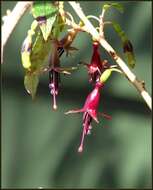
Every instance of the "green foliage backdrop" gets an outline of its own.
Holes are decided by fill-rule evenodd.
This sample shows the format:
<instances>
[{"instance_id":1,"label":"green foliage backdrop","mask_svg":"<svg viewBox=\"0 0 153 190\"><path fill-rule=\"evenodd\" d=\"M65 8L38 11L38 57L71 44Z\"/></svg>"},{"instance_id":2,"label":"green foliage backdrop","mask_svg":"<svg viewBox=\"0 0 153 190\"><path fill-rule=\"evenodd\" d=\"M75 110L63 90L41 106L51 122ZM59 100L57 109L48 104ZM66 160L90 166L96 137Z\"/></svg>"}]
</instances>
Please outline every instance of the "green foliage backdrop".
<instances>
[{"instance_id":1,"label":"green foliage backdrop","mask_svg":"<svg viewBox=\"0 0 153 190\"><path fill-rule=\"evenodd\" d=\"M120 188L144 188L151 187L151 114L148 108L132 85L125 79L118 75L113 75L106 84L101 96L100 110L112 115L112 121L107 121L101 117L99 126L95 124L91 135L85 140L85 150L81 155L76 152L80 141L80 137L82 130L81 125L81 114L67 116L63 113L73 108L81 108L88 93L92 87L88 84L86 70L82 68L69 77L62 77L61 93L58 98L58 110L53 112L51 106L51 99L48 88L48 76L41 77L41 81L38 90L36 100L32 102L31 98L24 89L23 78L23 70L20 58L20 51L21 45L32 22L32 15L27 13L21 20L8 42L4 54L4 64L2 67L2 188L35 188L39 187L50 188ZM134 72L141 79L145 80L148 91L151 95L151 69L152 65L151 48L151 10L151 2L147 1L135 2L122 2L126 10L123 15L114 10L107 15L107 18L111 18L119 22L133 43L137 62ZM91 40L88 35L83 33L78 36L74 42L74 46L80 49L73 57L67 58L63 55L62 60L62 65L75 65L81 60L88 62L90 61L92 49ZM93 14L97 16L100 14L102 2L98 1L94 2L89 2L85 1L80 3L86 14ZM119 38L112 29L108 28L105 30L107 39L118 52L122 54ZM17 2L5 1L1 3L2 15L4 15L7 9L12 9ZM107 58L112 61L101 47L101 57Z\"/></svg>"}]
</instances>

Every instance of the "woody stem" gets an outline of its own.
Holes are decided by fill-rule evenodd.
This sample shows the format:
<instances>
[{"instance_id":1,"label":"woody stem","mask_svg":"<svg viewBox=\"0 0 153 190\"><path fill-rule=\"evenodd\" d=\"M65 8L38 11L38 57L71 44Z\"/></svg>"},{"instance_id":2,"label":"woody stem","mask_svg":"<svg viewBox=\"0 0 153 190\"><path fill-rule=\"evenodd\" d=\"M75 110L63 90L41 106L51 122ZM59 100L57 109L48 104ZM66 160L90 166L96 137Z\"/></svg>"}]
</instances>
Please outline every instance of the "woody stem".
<instances>
[{"instance_id":1,"label":"woody stem","mask_svg":"<svg viewBox=\"0 0 153 190\"><path fill-rule=\"evenodd\" d=\"M109 54L116 62L117 64L120 68L127 78L133 85L138 91L141 95L144 100L147 104L151 111L152 109L152 99L148 92L146 90L144 85L141 81L137 79L136 75L130 70L124 61L120 58L116 52L106 40L102 37L101 36L85 15L81 8L79 3L77 3L74 1L69 1L69 3L72 7L76 13L80 18L83 22L84 23L84 27L89 34L101 44L101 45Z\"/></svg>"},{"instance_id":2,"label":"woody stem","mask_svg":"<svg viewBox=\"0 0 153 190\"><path fill-rule=\"evenodd\" d=\"M1 49L1 63L3 63L3 51L6 44L9 38L16 26L19 21L24 14L32 4L34 2L30 1L25 1L23 2L18 2L14 8L10 13L11 14L7 15L5 21L4 19L4 23L2 27L2 32L1 36L2 34Z\"/></svg>"}]
</instances>

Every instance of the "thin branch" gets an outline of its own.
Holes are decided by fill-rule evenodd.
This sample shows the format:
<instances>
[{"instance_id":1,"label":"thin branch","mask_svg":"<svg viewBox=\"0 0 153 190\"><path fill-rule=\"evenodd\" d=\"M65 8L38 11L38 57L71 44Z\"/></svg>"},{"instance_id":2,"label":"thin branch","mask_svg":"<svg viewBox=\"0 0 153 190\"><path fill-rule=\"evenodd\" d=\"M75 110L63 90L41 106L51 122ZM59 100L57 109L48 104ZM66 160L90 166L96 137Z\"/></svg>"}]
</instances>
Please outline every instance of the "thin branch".
<instances>
[{"instance_id":1,"label":"thin branch","mask_svg":"<svg viewBox=\"0 0 153 190\"><path fill-rule=\"evenodd\" d=\"M2 34L1 49L1 63L3 63L3 51L6 44L9 38L16 26L19 21L26 11L32 4L34 2L30 1L24 1L22 2L18 2L10 14L6 16L5 17L4 23L2 27L2 32L1 36Z\"/></svg>"},{"instance_id":2,"label":"thin branch","mask_svg":"<svg viewBox=\"0 0 153 190\"><path fill-rule=\"evenodd\" d=\"M99 25L99 32L100 38L104 38L104 18L105 10L103 7L101 15L99 17L100 20Z\"/></svg>"},{"instance_id":3,"label":"thin branch","mask_svg":"<svg viewBox=\"0 0 153 190\"><path fill-rule=\"evenodd\" d=\"M63 1L59 1L59 12L62 18L66 25L70 26L74 29L78 30L79 31L84 31L83 26L81 26L75 23L73 17L69 12L65 12L64 9L64 2ZM67 16L70 18L69 20L67 17Z\"/></svg>"},{"instance_id":4,"label":"thin branch","mask_svg":"<svg viewBox=\"0 0 153 190\"><path fill-rule=\"evenodd\" d=\"M94 19L98 21L99 24L100 20L98 17L97 17L93 15L88 15L87 18L89 19L90 18Z\"/></svg>"},{"instance_id":5,"label":"thin branch","mask_svg":"<svg viewBox=\"0 0 153 190\"><path fill-rule=\"evenodd\" d=\"M72 27L72 28L77 30L80 31L86 31L84 27L79 25L72 21L67 18L65 18L65 24Z\"/></svg>"},{"instance_id":6,"label":"thin branch","mask_svg":"<svg viewBox=\"0 0 153 190\"><path fill-rule=\"evenodd\" d=\"M100 35L91 23L87 18L83 12L81 8L79 3L77 3L74 1L69 1L69 3L72 7L76 13L80 18L83 22L85 24L84 27L88 33L90 33L92 37L98 41L102 46L110 55L116 62L122 71L128 79L138 91L141 95L147 104L150 109L152 110L152 100L150 96L146 90L144 85L143 82L139 81L135 75L136 74L133 74L124 61L119 57L115 51L107 41L103 38Z\"/></svg>"}]
</instances>

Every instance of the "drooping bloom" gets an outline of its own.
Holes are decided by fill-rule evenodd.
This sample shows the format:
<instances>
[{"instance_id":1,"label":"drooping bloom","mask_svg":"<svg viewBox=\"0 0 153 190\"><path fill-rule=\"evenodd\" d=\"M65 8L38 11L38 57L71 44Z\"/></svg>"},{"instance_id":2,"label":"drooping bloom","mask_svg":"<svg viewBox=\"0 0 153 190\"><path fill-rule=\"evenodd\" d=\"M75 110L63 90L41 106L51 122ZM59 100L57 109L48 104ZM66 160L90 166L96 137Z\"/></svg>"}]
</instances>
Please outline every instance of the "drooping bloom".
<instances>
[{"instance_id":1,"label":"drooping bloom","mask_svg":"<svg viewBox=\"0 0 153 190\"><path fill-rule=\"evenodd\" d=\"M107 61L106 60L102 61L101 60L99 50L98 51L99 46L99 42L95 41L93 43L93 54L91 59L91 63L90 64L86 64L86 65L88 69L89 78L89 82L95 82L99 80L99 78L104 70L110 67L109 66L109 65Z\"/></svg>"},{"instance_id":2,"label":"drooping bloom","mask_svg":"<svg viewBox=\"0 0 153 190\"><path fill-rule=\"evenodd\" d=\"M100 90L104 85L104 83L98 82L96 82L95 85L94 89L92 91L87 97L84 105L82 109L72 110L69 111L64 114L74 113L78 113L83 112L83 129L82 134L81 141L80 145L78 149L78 152L82 152L83 151L83 147L84 139L85 135L87 135L91 133L92 126L91 125L92 120L93 120L98 123L99 123L97 116L98 112L98 108L100 99ZM111 119L111 117L103 113L101 113L101 115L108 119Z\"/></svg>"},{"instance_id":3,"label":"drooping bloom","mask_svg":"<svg viewBox=\"0 0 153 190\"><path fill-rule=\"evenodd\" d=\"M57 94L58 96L59 91L60 73L67 74L71 74L71 70L72 71L77 69L77 67L67 67L69 68L61 67L60 64L60 59L59 59L64 52L65 51L66 51L67 55L69 51L73 50L77 50L76 48L72 47L71 46L72 43L78 32L79 31L72 29L74 30L69 31L66 36L63 37L60 41L54 40L52 40L53 45L51 57L50 61L49 72L49 83L50 93L52 94L53 98L53 109L55 110L57 109L56 98Z\"/></svg>"},{"instance_id":4,"label":"drooping bloom","mask_svg":"<svg viewBox=\"0 0 153 190\"><path fill-rule=\"evenodd\" d=\"M61 47L59 47L59 42L56 40L52 40L52 52L51 52L49 68L46 68L46 71L49 71L49 86L50 92L53 97L53 109L55 110L57 109L56 96L58 95L59 91L60 75L60 73L65 74L71 74L71 71L73 71L77 69L77 67L61 67L60 64L60 56L64 53L64 49Z\"/></svg>"},{"instance_id":5,"label":"drooping bloom","mask_svg":"<svg viewBox=\"0 0 153 190\"><path fill-rule=\"evenodd\" d=\"M53 40L52 39L52 44L53 48L50 59L49 72L49 85L50 93L52 94L53 98L53 109L56 110L57 108L56 99L57 94L58 96L59 87L59 83L60 77L58 69L60 65L59 57L57 49L58 48L57 41Z\"/></svg>"},{"instance_id":6,"label":"drooping bloom","mask_svg":"<svg viewBox=\"0 0 153 190\"><path fill-rule=\"evenodd\" d=\"M59 73L54 70L56 69L51 69L51 71L49 71L49 86L50 92L53 97L53 109L55 110L57 109L56 96L58 95L59 89L59 83L60 77Z\"/></svg>"}]
</instances>

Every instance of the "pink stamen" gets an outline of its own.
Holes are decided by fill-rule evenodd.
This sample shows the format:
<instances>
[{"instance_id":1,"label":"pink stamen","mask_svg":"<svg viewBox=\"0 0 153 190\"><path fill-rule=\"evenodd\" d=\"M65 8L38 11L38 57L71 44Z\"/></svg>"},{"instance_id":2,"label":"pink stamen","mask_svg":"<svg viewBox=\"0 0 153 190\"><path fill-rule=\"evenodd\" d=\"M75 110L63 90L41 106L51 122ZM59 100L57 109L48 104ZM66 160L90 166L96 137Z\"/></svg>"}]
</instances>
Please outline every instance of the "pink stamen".
<instances>
[{"instance_id":1,"label":"pink stamen","mask_svg":"<svg viewBox=\"0 0 153 190\"><path fill-rule=\"evenodd\" d=\"M90 135L91 133L92 126L90 124L87 131L87 135Z\"/></svg>"},{"instance_id":2,"label":"pink stamen","mask_svg":"<svg viewBox=\"0 0 153 190\"><path fill-rule=\"evenodd\" d=\"M78 149L79 154L80 153L83 152L83 148L81 144L79 148Z\"/></svg>"},{"instance_id":3,"label":"pink stamen","mask_svg":"<svg viewBox=\"0 0 153 190\"><path fill-rule=\"evenodd\" d=\"M56 100L56 96L54 92L53 97L53 109L56 110L57 108Z\"/></svg>"},{"instance_id":4,"label":"pink stamen","mask_svg":"<svg viewBox=\"0 0 153 190\"><path fill-rule=\"evenodd\" d=\"M71 110L67 112L64 113L66 114L70 114L83 112L86 110L82 109L77 109L75 110Z\"/></svg>"},{"instance_id":5,"label":"pink stamen","mask_svg":"<svg viewBox=\"0 0 153 190\"><path fill-rule=\"evenodd\" d=\"M83 146L85 133L85 128L83 128L83 130L81 138L81 143L78 149L78 152L82 152L83 150Z\"/></svg>"}]
</instances>

